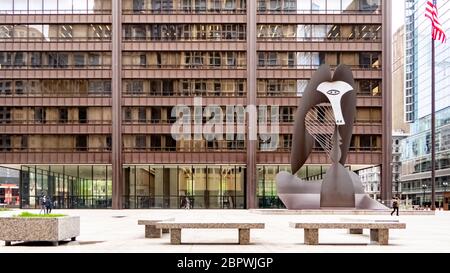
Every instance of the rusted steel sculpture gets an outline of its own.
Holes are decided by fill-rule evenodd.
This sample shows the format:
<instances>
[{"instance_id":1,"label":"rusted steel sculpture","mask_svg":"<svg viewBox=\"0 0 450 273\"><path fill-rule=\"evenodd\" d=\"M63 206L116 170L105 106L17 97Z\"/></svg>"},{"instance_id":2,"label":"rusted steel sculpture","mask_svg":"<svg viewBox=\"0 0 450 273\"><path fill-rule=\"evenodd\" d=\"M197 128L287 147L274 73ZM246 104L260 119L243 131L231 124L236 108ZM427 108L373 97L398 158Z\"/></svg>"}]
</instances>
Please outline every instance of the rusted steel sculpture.
<instances>
[{"instance_id":1,"label":"rusted steel sculpture","mask_svg":"<svg viewBox=\"0 0 450 273\"><path fill-rule=\"evenodd\" d=\"M304 93L296 115L291 156L291 166L292 174L285 172L281 172L276 176L278 195L288 209L350 208L363 209L387 209L387 207L372 199L366 194L358 175L344 167L351 141L354 120L356 112L356 93L354 89L354 80L350 68L344 65L338 66L333 75L328 65L322 65L313 75ZM314 146L314 142L319 144L331 159L331 165L328 169L322 181L304 181L295 175L306 162Z\"/></svg>"}]
</instances>

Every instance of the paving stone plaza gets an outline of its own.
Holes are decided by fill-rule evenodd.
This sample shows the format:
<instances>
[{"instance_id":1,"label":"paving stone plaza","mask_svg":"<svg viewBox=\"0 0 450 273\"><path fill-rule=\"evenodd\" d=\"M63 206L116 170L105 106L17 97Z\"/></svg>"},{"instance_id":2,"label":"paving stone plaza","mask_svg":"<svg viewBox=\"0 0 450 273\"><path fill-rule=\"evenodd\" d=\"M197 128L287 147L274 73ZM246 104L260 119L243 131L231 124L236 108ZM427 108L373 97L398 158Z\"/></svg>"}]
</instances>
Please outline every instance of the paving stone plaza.
<instances>
[{"instance_id":1,"label":"paving stone plaza","mask_svg":"<svg viewBox=\"0 0 450 273\"><path fill-rule=\"evenodd\" d=\"M43 242L29 243L13 242L12 246L5 246L3 242L0 246L0 253L16 252L75 253L125 253L129 252L152 253L198 253L215 253L319 253L340 252L344 253L379 252L388 253L409 252L413 253L420 252L450 252L450 211L436 211L436 215L401 215L402 210L399 217L388 215L308 215L259 213L249 210L58 210L54 213L62 213L73 216L80 216L80 235L74 243L69 240L60 243L59 247L52 247L50 243ZM248 221L265 223L265 229L259 229L251 230L251 243L247 245L237 245L237 230L203 230L193 229L182 230L183 244L179 245L170 245L170 234L163 234L161 238L150 239L144 237L144 226L138 224L139 219L163 219L172 217L181 222L194 221ZM362 219L369 220L398 220L407 224L407 229L389 230L390 235L389 246L369 245L369 230L365 230L362 235L350 234L345 230L319 230L320 245L314 246L304 245L303 230L290 228L288 223L292 221L346 221L353 220L357 221ZM21 210L0 212L0 217L18 214ZM27 211L39 213L39 211L27 210Z\"/></svg>"}]
</instances>

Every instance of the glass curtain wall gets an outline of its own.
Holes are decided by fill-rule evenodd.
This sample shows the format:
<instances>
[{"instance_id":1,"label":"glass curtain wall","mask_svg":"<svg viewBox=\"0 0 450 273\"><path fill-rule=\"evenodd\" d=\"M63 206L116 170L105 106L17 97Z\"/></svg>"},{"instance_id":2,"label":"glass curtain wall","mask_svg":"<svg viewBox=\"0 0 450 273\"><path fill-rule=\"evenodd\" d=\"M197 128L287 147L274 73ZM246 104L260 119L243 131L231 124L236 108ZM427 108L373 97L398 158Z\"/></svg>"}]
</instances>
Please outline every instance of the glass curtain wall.
<instances>
[{"instance_id":1,"label":"glass curtain wall","mask_svg":"<svg viewBox=\"0 0 450 273\"><path fill-rule=\"evenodd\" d=\"M41 195L46 195L50 197L53 202L54 208L58 209L105 208L110 208L112 203L112 192L111 167L104 165L61 165L27 166L23 165L21 169L21 208L39 208L39 199Z\"/></svg>"},{"instance_id":2,"label":"glass curtain wall","mask_svg":"<svg viewBox=\"0 0 450 273\"><path fill-rule=\"evenodd\" d=\"M188 198L190 202L190 208L201 209L220 209L225 208L236 209L245 207L245 166L215 165L211 166L201 165L182 165L176 166L166 165L162 166L152 165L150 166L130 165L124 167L124 208L150 208L173 209L182 208L184 201Z\"/></svg>"}]
</instances>

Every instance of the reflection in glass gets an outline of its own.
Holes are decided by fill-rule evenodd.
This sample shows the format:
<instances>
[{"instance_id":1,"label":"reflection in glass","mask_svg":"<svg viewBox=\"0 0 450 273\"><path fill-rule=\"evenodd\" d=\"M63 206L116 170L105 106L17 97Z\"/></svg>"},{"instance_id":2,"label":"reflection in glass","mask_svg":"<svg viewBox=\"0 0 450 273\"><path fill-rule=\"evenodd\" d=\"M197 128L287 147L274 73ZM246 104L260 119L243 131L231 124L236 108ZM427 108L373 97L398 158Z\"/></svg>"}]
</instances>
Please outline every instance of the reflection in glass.
<instances>
[{"instance_id":1,"label":"reflection in glass","mask_svg":"<svg viewBox=\"0 0 450 273\"><path fill-rule=\"evenodd\" d=\"M0 11L1 13L12 14L13 12L13 0L2 0L2 3L0 7Z\"/></svg>"},{"instance_id":2,"label":"reflection in glass","mask_svg":"<svg viewBox=\"0 0 450 273\"><path fill-rule=\"evenodd\" d=\"M28 0L14 0L14 13L17 14L22 13L26 13L28 9Z\"/></svg>"},{"instance_id":3,"label":"reflection in glass","mask_svg":"<svg viewBox=\"0 0 450 273\"><path fill-rule=\"evenodd\" d=\"M74 1L73 2L73 13L77 14L80 13L86 13L87 9L87 4L86 0L76 0Z\"/></svg>"},{"instance_id":4,"label":"reflection in glass","mask_svg":"<svg viewBox=\"0 0 450 273\"><path fill-rule=\"evenodd\" d=\"M57 0L46 0L43 2L44 6L44 13L47 14L56 14L57 12Z\"/></svg>"},{"instance_id":5,"label":"reflection in glass","mask_svg":"<svg viewBox=\"0 0 450 273\"><path fill-rule=\"evenodd\" d=\"M72 0L58 0L58 9L59 13L65 13L69 14L72 13ZM73 0L76 1L80 1L78 0Z\"/></svg>"}]
</instances>

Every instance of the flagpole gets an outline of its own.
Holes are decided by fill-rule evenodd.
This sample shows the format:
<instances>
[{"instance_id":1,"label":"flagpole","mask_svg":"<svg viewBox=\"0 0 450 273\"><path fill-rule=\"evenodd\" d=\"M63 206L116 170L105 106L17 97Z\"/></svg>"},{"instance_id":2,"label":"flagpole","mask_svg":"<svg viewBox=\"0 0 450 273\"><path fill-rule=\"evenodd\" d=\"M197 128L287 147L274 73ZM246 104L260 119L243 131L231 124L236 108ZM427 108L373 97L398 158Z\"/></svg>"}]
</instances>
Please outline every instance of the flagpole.
<instances>
[{"instance_id":1,"label":"flagpole","mask_svg":"<svg viewBox=\"0 0 450 273\"><path fill-rule=\"evenodd\" d=\"M431 70L431 126L431 210L436 210L435 203L435 147L435 40L432 34L431 44L432 50L431 55L432 53ZM438 1L433 0L436 7Z\"/></svg>"}]
</instances>

